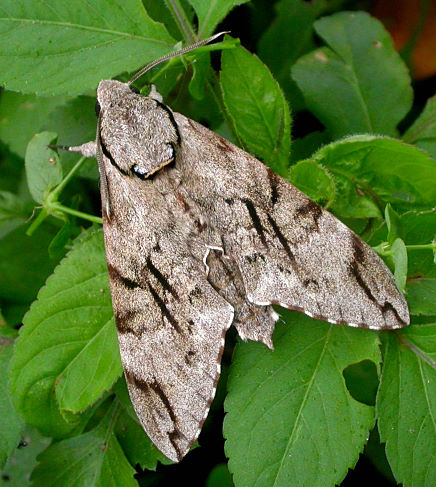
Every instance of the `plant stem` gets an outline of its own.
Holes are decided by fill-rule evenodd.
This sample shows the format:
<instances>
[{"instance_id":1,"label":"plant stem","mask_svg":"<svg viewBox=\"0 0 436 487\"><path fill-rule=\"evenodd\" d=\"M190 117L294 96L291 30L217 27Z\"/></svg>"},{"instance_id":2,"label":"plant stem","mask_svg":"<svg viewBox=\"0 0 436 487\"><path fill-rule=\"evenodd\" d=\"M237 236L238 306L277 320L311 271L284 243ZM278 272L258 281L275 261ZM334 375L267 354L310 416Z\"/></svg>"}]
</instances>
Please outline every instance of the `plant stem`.
<instances>
[{"instance_id":1,"label":"plant stem","mask_svg":"<svg viewBox=\"0 0 436 487\"><path fill-rule=\"evenodd\" d=\"M103 223L102 218L76 210L73 209L65 206L57 202L50 204L50 210L59 211L65 213L90 221L94 223L102 224Z\"/></svg>"},{"instance_id":2,"label":"plant stem","mask_svg":"<svg viewBox=\"0 0 436 487\"><path fill-rule=\"evenodd\" d=\"M186 15L186 13L179 0L165 0L167 7L171 12L178 26L179 30L184 37L185 41L192 43L198 39L198 37L195 33L193 28ZM234 124L229 115L224 104L218 84L218 78L215 73L213 81L207 79L207 88L218 106L228 127L239 146L244 147L241 140L235 129Z\"/></svg>"},{"instance_id":3,"label":"plant stem","mask_svg":"<svg viewBox=\"0 0 436 487\"><path fill-rule=\"evenodd\" d=\"M192 43L196 41L197 37L193 28L186 15L186 13L179 0L165 0L166 5L172 14L176 22L178 28L180 32L184 38L188 43Z\"/></svg>"},{"instance_id":4,"label":"plant stem","mask_svg":"<svg viewBox=\"0 0 436 487\"><path fill-rule=\"evenodd\" d=\"M51 196L57 199L57 197L72 178L78 171L82 166L84 162L87 158L84 156L82 156L73 167L70 171L56 188L52 191Z\"/></svg>"},{"instance_id":5,"label":"plant stem","mask_svg":"<svg viewBox=\"0 0 436 487\"><path fill-rule=\"evenodd\" d=\"M48 211L44 208L43 207L41 211L29 227L26 232L26 236L31 236L34 232L48 216L49 215Z\"/></svg>"},{"instance_id":6,"label":"plant stem","mask_svg":"<svg viewBox=\"0 0 436 487\"><path fill-rule=\"evenodd\" d=\"M401 331L395 330L394 332L400 344L401 344L409 348L416 355L422 360L424 361L434 369L436 370L436 362L427 354L418 347L410 340Z\"/></svg>"},{"instance_id":7,"label":"plant stem","mask_svg":"<svg viewBox=\"0 0 436 487\"><path fill-rule=\"evenodd\" d=\"M406 245L406 249L409 250L436 250L436 243L431 243L427 244L422 244L410 245Z\"/></svg>"}]
</instances>

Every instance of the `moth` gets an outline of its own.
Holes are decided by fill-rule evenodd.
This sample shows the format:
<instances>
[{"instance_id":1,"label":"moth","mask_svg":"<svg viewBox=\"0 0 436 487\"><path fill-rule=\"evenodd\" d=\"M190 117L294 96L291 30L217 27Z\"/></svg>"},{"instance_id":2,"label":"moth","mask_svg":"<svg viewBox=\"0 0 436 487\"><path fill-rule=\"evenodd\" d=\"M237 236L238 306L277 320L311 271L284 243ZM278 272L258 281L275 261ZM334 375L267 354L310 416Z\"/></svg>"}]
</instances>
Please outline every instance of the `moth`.
<instances>
[{"instance_id":1,"label":"moth","mask_svg":"<svg viewBox=\"0 0 436 487\"><path fill-rule=\"evenodd\" d=\"M242 339L259 341L273 349L272 335L278 316L273 305L303 312L311 317L337 324L381 330L400 328L409 324L409 314L405 298L397 289L391 272L371 248L341 222L255 158L198 123L170 110L154 88L147 97L132 90L132 82L156 64L210 42L218 36L213 37L153 62L127 83L114 80L100 81L97 91L98 126L96 141L67 149L89 156L96 155L99 165L105 247L121 357L130 396L137 415L148 436L167 457L176 462L183 458L199 435L216 391L226 332L232 323Z\"/></svg>"}]
</instances>

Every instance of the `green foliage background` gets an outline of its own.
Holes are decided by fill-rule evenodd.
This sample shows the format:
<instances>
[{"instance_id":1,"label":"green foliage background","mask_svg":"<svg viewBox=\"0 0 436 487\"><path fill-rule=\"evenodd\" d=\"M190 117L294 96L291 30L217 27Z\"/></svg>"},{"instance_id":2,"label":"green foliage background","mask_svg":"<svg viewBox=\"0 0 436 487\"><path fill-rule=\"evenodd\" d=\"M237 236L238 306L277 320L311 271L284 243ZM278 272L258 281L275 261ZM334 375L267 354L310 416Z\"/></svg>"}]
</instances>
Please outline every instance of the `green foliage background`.
<instances>
[{"instance_id":1,"label":"green foliage background","mask_svg":"<svg viewBox=\"0 0 436 487\"><path fill-rule=\"evenodd\" d=\"M364 452L363 466L373 464L388 485L436 487L436 101L431 97L423 108L416 104L409 71L381 23L349 2L285 0L219 0L91 0L30 2L25 0L3 0L0 6L0 84L4 86L0 100L0 469L0 486L106 486L165 485L188 476L192 485L251 487L333 486L342 482ZM52 143L75 145L95 138L95 88L100 80L115 77L127 81L130 73L171 50L212 34L217 27L232 30L224 41L173 60L151 71L140 84L155 83L170 107L205 124L258 157L354 229L385 258L409 304L413 324L405 330L385 334L336 326L283 310L274 337L274 352L259 343L242 343L231 332L218 393L199 445L179 466L171 466L144 435L131 406L122 375L109 292L98 204L98 177L95 161L80 160L76 155L47 148ZM225 457L221 438L223 402L226 415L224 421ZM309 111L311 124L298 124ZM250 51L237 42L241 34Z\"/></svg>"}]
</instances>

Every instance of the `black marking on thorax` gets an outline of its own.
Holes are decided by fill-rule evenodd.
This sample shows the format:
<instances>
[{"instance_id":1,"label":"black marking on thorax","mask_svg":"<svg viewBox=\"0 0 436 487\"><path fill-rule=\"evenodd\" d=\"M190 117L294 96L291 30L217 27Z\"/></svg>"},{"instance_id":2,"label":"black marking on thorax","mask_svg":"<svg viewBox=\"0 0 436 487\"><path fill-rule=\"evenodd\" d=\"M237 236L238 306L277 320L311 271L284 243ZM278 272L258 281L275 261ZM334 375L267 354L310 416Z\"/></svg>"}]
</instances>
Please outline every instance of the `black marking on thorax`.
<instances>
[{"instance_id":1,"label":"black marking on thorax","mask_svg":"<svg viewBox=\"0 0 436 487\"><path fill-rule=\"evenodd\" d=\"M120 167L115 161L113 157L109 151L101 135L102 134L98 134L100 146L104 155L115 168L122 174L126 176L130 175L129 174L128 171L125 170Z\"/></svg>"},{"instance_id":2,"label":"black marking on thorax","mask_svg":"<svg viewBox=\"0 0 436 487\"><path fill-rule=\"evenodd\" d=\"M179 129L177 123L171 110L165 105L161 102L155 99L154 99L157 105L167 113L170 121L174 128L176 132L177 138L177 143L180 147L181 141L181 139Z\"/></svg>"}]
</instances>

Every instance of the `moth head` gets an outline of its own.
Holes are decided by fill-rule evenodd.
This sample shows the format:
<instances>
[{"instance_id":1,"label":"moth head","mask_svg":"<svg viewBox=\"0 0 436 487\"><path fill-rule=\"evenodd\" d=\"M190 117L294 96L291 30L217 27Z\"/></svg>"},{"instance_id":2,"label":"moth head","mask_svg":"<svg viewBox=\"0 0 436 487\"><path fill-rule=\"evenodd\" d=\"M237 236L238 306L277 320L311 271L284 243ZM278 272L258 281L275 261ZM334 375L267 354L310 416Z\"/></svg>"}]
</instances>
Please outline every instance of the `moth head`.
<instances>
[{"instance_id":1,"label":"moth head","mask_svg":"<svg viewBox=\"0 0 436 487\"><path fill-rule=\"evenodd\" d=\"M103 153L122 174L143 179L150 177L161 169L175 160L176 147L181 143L178 128L171 110L162 103L159 97L153 98L153 92L147 97L134 92L128 84L113 80L100 81L97 91L97 99L99 107L99 140Z\"/></svg>"}]
</instances>

